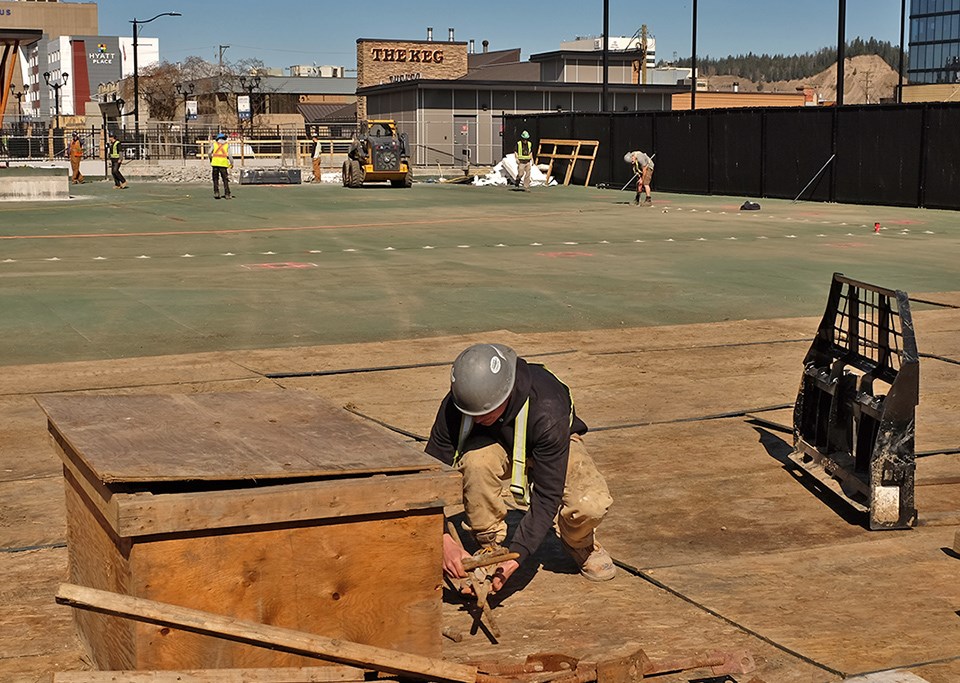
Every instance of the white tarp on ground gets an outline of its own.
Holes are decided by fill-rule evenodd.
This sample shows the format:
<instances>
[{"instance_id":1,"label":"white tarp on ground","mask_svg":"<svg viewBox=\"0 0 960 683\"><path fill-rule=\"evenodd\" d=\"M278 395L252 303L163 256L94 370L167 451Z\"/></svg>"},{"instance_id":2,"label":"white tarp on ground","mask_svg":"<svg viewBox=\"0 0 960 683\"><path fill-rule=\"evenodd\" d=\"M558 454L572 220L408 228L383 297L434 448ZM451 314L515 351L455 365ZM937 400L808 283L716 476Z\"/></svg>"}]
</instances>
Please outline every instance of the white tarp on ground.
<instances>
[{"instance_id":1,"label":"white tarp on ground","mask_svg":"<svg viewBox=\"0 0 960 683\"><path fill-rule=\"evenodd\" d=\"M504 157L486 176L476 176L472 184L479 186L512 184L516 178L518 170L518 163L514 152ZM531 186L550 185L557 185L556 181L552 177L548 183L544 172L539 169L537 165L531 165Z\"/></svg>"}]
</instances>

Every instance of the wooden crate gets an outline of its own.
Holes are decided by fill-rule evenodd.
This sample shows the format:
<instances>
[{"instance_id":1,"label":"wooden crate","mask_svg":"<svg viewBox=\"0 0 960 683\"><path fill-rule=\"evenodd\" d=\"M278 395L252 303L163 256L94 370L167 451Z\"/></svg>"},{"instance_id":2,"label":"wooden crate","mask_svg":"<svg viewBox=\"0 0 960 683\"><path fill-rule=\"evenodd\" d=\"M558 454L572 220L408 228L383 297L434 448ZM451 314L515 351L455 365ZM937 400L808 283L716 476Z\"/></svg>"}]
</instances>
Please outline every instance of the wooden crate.
<instances>
[{"instance_id":1,"label":"wooden crate","mask_svg":"<svg viewBox=\"0 0 960 683\"><path fill-rule=\"evenodd\" d=\"M77 584L431 657L440 657L443 506L460 502L460 477L411 443L302 391L214 394L130 396L50 396L38 400L48 417L49 429L64 464L70 581ZM79 610L74 619L92 661L102 669L248 668L316 665L316 660Z\"/></svg>"}]
</instances>

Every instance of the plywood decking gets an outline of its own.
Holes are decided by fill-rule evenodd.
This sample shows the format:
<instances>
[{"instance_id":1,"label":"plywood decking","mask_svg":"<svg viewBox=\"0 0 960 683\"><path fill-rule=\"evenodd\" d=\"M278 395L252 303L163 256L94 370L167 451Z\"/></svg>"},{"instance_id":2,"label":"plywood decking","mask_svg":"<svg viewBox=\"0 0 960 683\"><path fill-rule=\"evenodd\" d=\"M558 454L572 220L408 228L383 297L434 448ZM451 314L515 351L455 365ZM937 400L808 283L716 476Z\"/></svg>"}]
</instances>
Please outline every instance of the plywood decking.
<instances>
[{"instance_id":1,"label":"plywood decking","mask_svg":"<svg viewBox=\"0 0 960 683\"><path fill-rule=\"evenodd\" d=\"M52 431L103 483L125 483L202 480L229 481L303 477L352 476L367 473L438 471L441 463L324 400L304 392L273 393L239 392L195 395L49 396L38 400L48 416Z\"/></svg>"}]
</instances>

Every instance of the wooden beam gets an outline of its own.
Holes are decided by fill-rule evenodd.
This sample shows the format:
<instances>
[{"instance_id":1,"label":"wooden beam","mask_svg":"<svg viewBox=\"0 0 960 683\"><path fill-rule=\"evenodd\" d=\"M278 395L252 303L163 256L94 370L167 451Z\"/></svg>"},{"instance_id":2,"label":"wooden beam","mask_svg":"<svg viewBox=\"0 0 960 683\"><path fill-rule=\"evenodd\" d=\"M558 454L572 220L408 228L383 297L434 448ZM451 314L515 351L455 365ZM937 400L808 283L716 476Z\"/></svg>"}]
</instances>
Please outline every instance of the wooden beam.
<instances>
[{"instance_id":1,"label":"wooden beam","mask_svg":"<svg viewBox=\"0 0 960 683\"><path fill-rule=\"evenodd\" d=\"M114 494L112 498L116 516L116 532L123 538L175 532L272 524L281 520L285 523L427 509L442 509L445 505L458 504L462 497L461 473L451 470L446 472L430 472L281 484L216 491L153 494L149 493Z\"/></svg>"},{"instance_id":2,"label":"wooden beam","mask_svg":"<svg viewBox=\"0 0 960 683\"><path fill-rule=\"evenodd\" d=\"M403 676L450 683L476 683L478 675L477 668L441 660L258 623L125 595L69 584L60 584L55 601L73 607L165 626L248 644Z\"/></svg>"},{"instance_id":3,"label":"wooden beam","mask_svg":"<svg viewBox=\"0 0 960 683\"><path fill-rule=\"evenodd\" d=\"M95 671L60 672L54 674L53 683L334 683L361 682L365 679L363 670L358 668L332 665L306 668L228 669L213 669L174 671Z\"/></svg>"},{"instance_id":4,"label":"wooden beam","mask_svg":"<svg viewBox=\"0 0 960 683\"><path fill-rule=\"evenodd\" d=\"M553 171L553 165L556 160L564 160L568 162L563 183L566 186L570 184L577 161L583 160L590 162L584 184L588 186L600 142L596 140L583 140L543 139L539 141L537 156L538 162L543 158L549 159L547 174L548 179ZM585 147L590 148L591 152L580 152Z\"/></svg>"}]
</instances>

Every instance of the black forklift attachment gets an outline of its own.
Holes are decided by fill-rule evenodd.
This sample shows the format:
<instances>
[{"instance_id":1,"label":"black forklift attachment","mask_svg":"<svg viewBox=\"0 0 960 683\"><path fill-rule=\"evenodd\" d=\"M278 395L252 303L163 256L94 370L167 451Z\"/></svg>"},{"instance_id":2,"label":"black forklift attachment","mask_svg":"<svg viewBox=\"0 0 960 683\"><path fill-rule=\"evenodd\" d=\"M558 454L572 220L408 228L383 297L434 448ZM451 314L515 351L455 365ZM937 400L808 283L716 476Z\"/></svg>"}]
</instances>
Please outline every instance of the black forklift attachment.
<instances>
[{"instance_id":1,"label":"black forklift attachment","mask_svg":"<svg viewBox=\"0 0 960 683\"><path fill-rule=\"evenodd\" d=\"M794 411L794 451L791 458L828 485L855 508L868 514L870 529L899 529L911 527L916 521L914 494L915 466L915 409L919 401L919 360L908 294L853 280L835 272L824 314L815 339L805 357L803 374Z\"/></svg>"}]
</instances>

